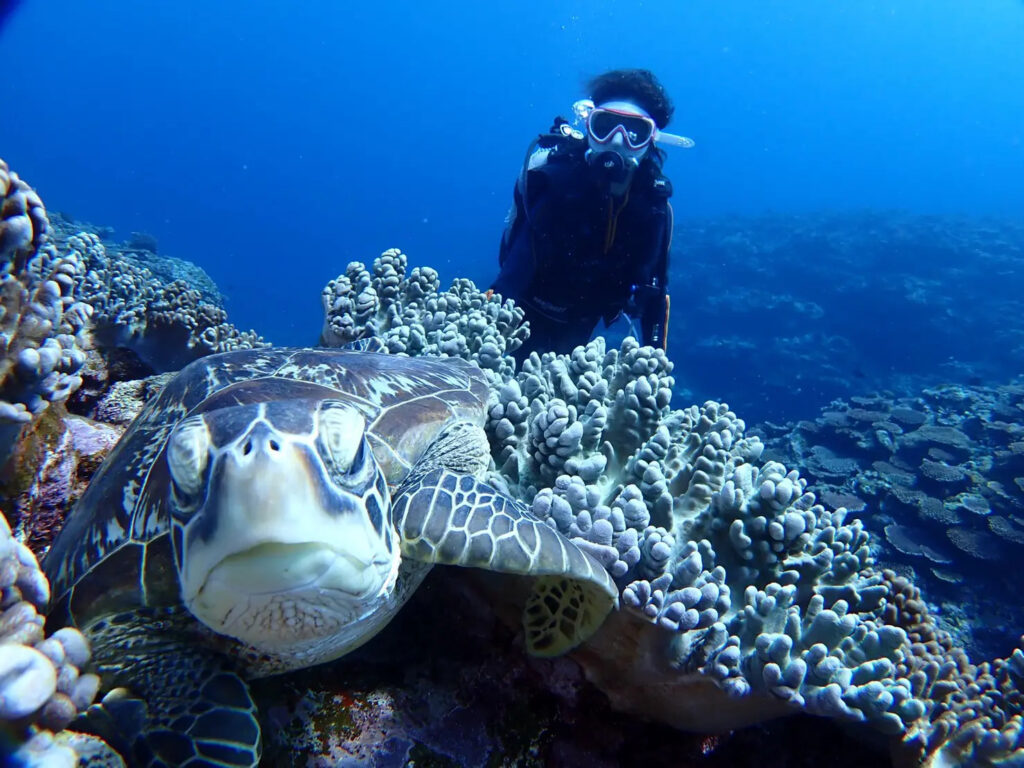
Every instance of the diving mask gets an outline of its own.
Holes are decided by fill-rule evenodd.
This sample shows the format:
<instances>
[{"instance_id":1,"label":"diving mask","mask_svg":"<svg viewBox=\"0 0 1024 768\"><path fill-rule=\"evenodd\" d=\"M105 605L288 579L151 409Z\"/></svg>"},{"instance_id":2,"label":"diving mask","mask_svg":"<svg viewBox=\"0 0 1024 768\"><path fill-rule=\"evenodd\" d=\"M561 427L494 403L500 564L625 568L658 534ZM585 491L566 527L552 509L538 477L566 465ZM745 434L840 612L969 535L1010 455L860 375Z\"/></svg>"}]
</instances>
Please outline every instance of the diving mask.
<instances>
[{"instance_id":1,"label":"diving mask","mask_svg":"<svg viewBox=\"0 0 1024 768\"><path fill-rule=\"evenodd\" d=\"M576 124L585 123L589 137L594 143L601 145L611 143L617 134L626 146L633 150L645 149L652 141L658 145L691 148L695 146L695 142L687 137L660 131L652 118L637 107L627 102L611 102L598 107L589 99L583 99L575 102L572 106Z\"/></svg>"},{"instance_id":2,"label":"diving mask","mask_svg":"<svg viewBox=\"0 0 1024 768\"><path fill-rule=\"evenodd\" d=\"M603 107L595 107L587 116L587 128L590 138L599 145L610 144L615 136L619 135L630 149L639 150L648 147L653 140L656 127L653 119L634 113Z\"/></svg>"}]
</instances>

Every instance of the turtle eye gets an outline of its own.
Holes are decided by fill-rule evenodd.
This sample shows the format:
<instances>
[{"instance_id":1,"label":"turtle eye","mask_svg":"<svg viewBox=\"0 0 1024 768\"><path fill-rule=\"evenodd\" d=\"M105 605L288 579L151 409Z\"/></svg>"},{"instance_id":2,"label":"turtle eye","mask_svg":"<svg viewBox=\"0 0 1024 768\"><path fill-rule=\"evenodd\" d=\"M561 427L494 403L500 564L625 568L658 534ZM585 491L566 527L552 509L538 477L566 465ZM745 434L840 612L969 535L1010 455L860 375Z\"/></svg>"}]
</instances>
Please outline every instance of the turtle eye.
<instances>
[{"instance_id":1,"label":"turtle eye","mask_svg":"<svg viewBox=\"0 0 1024 768\"><path fill-rule=\"evenodd\" d=\"M320 412L318 428L318 441L321 452L330 459L339 474L347 473L352 467L363 441L365 422L361 414L351 407L338 403L325 403Z\"/></svg>"},{"instance_id":2,"label":"turtle eye","mask_svg":"<svg viewBox=\"0 0 1024 768\"><path fill-rule=\"evenodd\" d=\"M168 442L167 455L167 462L174 485L186 496L193 497L199 493L209 456L210 437L205 420L200 416L193 416L180 423L174 430Z\"/></svg>"}]
</instances>

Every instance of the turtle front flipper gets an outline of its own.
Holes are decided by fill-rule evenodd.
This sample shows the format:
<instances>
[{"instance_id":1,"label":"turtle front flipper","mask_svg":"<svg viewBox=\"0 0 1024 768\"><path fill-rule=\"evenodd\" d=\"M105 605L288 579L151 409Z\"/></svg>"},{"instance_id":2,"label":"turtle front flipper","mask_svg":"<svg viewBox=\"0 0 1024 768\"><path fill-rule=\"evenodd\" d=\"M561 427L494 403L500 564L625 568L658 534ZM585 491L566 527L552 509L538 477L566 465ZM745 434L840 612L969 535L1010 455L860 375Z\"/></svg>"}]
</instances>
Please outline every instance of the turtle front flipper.
<instances>
[{"instance_id":1,"label":"turtle front flipper","mask_svg":"<svg viewBox=\"0 0 1024 768\"><path fill-rule=\"evenodd\" d=\"M571 650L595 632L618 601L618 592L609 575L600 563L548 525L535 518L524 505L474 477L439 467L411 475L395 494L392 513L401 538L403 557L434 563L456 565L538 577L523 614L528 650L537 656L555 656Z\"/></svg>"},{"instance_id":2,"label":"turtle front flipper","mask_svg":"<svg viewBox=\"0 0 1024 768\"><path fill-rule=\"evenodd\" d=\"M234 671L226 667L225 660L190 636L179 610L154 611L146 610L109 616L88 629L98 670L105 681L120 685L72 726L102 737L120 751L129 766L166 766L252 768L260 762L261 735L256 708L247 685Z\"/></svg>"}]
</instances>

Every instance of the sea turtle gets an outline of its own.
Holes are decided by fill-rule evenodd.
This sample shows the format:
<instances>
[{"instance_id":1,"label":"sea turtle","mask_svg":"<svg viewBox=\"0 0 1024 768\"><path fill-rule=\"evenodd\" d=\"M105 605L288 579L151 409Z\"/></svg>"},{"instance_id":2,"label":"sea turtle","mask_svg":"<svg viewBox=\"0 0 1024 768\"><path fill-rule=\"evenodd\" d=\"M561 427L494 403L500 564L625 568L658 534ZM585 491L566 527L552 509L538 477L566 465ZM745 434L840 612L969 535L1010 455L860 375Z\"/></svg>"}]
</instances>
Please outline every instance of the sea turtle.
<instances>
[{"instance_id":1,"label":"sea turtle","mask_svg":"<svg viewBox=\"0 0 1024 768\"><path fill-rule=\"evenodd\" d=\"M267 349L226 352L201 359L184 368L141 413L100 469L57 537L43 564L54 595L49 621L54 625L75 624L89 636L105 686L118 686L88 721L134 764L248 766L258 763L261 748L258 716L245 680L337 659L371 638L386 625L436 562L537 577L523 615L528 649L539 656L564 653L594 632L618 600L615 585L596 560L480 478L488 466L489 450L483 429L488 387L478 367L459 359L410 358L382 353L375 349Z\"/></svg>"}]
</instances>

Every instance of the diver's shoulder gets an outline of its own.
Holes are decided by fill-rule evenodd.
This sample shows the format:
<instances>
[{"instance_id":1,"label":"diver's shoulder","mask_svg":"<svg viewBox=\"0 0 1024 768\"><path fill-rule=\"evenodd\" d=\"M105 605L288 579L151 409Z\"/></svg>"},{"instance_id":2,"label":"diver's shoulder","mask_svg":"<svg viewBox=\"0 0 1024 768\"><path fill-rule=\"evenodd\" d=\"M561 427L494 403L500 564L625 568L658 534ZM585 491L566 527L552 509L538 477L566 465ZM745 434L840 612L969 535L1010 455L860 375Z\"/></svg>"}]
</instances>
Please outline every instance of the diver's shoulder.
<instances>
[{"instance_id":1,"label":"diver's shoulder","mask_svg":"<svg viewBox=\"0 0 1024 768\"><path fill-rule=\"evenodd\" d=\"M673 188L671 180L664 173L659 173L651 180L651 191L654 196L668 199L673 193Z\"/></svg>"},{"instance_id":2,"label":"diver's shoulder","mask_svg":"<svg viewBox=\"0 0 1024 768\"><path fill-rule=\"evenodd\" d=\"M543 136L528 159L528 170L535 170L556 167L564 167L578 165L584 162L587 145L586 141L571 136L547 134Z\"/></svg>"}]
</instances>

